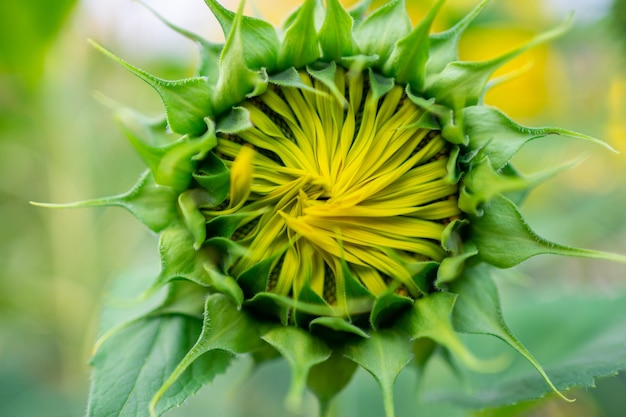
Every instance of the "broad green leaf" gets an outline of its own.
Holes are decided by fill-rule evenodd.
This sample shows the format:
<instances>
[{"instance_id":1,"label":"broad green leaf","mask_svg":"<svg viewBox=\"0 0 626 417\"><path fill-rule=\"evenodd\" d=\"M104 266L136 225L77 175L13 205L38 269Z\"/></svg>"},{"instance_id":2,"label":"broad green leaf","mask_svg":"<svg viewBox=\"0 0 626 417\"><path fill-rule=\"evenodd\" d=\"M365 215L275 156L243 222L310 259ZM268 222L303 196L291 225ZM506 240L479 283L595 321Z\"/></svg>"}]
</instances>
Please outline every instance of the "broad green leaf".
<instances>
[{"instance_id":1,"label":"broad green leaf","mask_svg":"<svg viewBox=\"0 0 626 417\"><path fill-rule=\"evenodd\" d=\"M283 326L271 330L262 336L262 339L277 349L290 365L292 373L292 380L289 392L286 400L287 408L295 412L301 408L302 396L306 387L308 375L311 367L327 360L331 355L332 351L322 340L299 328L290 326Z\"/></svg>"},{"instance_id":2,"label":"broad green leaf","mask_svg":"<svg viewBox=\"0 0 626 417\"><path fill-rule=\"evenodd\" d=\"M151 230L157 234L168 227L177 220L178 216L176 208L176 193L169 187L157 185L149 171L145 171L140 178L136 185L128 192L120 195L66 204L32 203L33 205L56 208L75 208L109 206L120 206L126 209Z\"/></svg>"},{"instance_id":3,"label":"broad green leaf","mask_svg":"<svg viewBox=\"0 0 626 417\"><path fill-rule=\"evenodd\" d=\"M296 13L293 22L286 31L278 53L278 65L279 69L284 70L290 67L301 68L316 61L320 56L320 47L318 43L315 22L316 0L306 0Z\"/></svg>"},{"instance_id":4,"label":"broad green leaf","mask_svg":"<svg viewBox=\"0 0 626 417\"><path fill-rule=\"evenodd\" d=\"M398 41L391 55L385 64L383 70L384 73L395 78L399 84L406 84L410 85L413 91L418 92L423 90L426 76L426 63L429 57L429 34L432 23L438 12L445 0L439 0L419 24L415 27L411 33Z\"/></svg>"},{"instance_id":5,"label":"broad green leaf","mask_svg":"<svg viewBox=\"0 0 626 417\"><path fill-rule=\"evenodd\" d=\"M613 151L609 145L592 137L571 131L554 127L531 128L519 125L510 119L505 114L494 108L486 106L472 106L464 109L465 133L469 138L469 148L478 151L489 158L494 169L499 170L513 157L524 144L532 140L549 135L561 135L584 140L601 145Z\"/></svg>"},{"instance_id":6,"label":"broad green leaf","mask_svg":"<svg viewBox=\"0 0 626 417\"><path fill-rule=\"evenodd\" d=\"M356 363L346 358L335 350L331 356L326 360L312 367L309 372L307 380L307 386L316 396L320 404L320 416L324 417L329 416L331 401L350 381L357 367Z\"/></svg>"},{"instance_id":7,"label":"broad green leaf","mask_svg":"<svg viewBox=\"0 0 626 417\"><path fill-rule=\"evenodd\" d=\"M203 134L207 129L204 119L213 115L212 105L213 89L206 77L200 77L171 81L161 79L128 63L91 40L92 45L101 52L150 85L160 95L167 113L168 123L174 132L196 136Z\"/></svg>"},{"instance_id":8,"label":"broad green leaf","mask_svg":"<svg viewBox=\"0 0 626 417\"><path fill-rule=\"evenodd\" d=\"M254 70L258 70L265 67L270 72L275 69L279 43L278 37L276 31L272 25L265 21L251 17L243 16L241 23L241 41L243 45L244 60L247 67ZM236 24L236 14L226 9L217 0L204 0L221 25L225 38L229 38Z\"/></svg>"},{"instance_id":9,"label":"broad green leaf","mask_svg":"<svg viewBox=\"0 0 626 417\"><path fill-rule=\"evenodd\" d=\"M543 366L556 388L562 392L574 387L592 388L598 378L615 375L619 372L626 370L626 351L624 347L626 331L626 297L622 294L609 297L598 295L592 288L584 293L551 295L547 302L544 294L542 301L533 293L526 291L517 291L514 297L508 297L505 309L508 324ZM445 376L437 366L427 369L425 376L430 382L425 387L423 398L430 402L443 402L478 409L496 407L541 398L552 391L543 378L522 355L515 355L514 360L503 372L492 374L466 373L463 382L453 377ZM500 352L510 354L510 349L501 343L492 343L493 338L473 336L468 341L473 350L488 350L493 354Z\"/></svg>"},{"instance_id":10,"label":"broad green leaf","mask_svg":"<svg viewBox=\"0 0 626 417\"><path fill-rule=\"evenodd\" d=\"M201 330L201 320L179 315L163 315L138 321L121 330L106 341L92 359L93 373L86 417L149 417L149 402L163 383L166 376L174 370L194 343ZM161 415L170 408L180 405L203 385L212 381L216 375L224 372L231 356L219 350L194 362L177 380L170 391L165 393L162 397L154 414Z\"/></svg>"},{"instance_id":11,"label":"broad green leaf","mask_svg":"<svg viewBox=\"0 0 626 417\"><path fill-rule=\"evenodd\" d=\"M502 315L499 295L492 278L495 269L485 264L480 264L466 270L465 274L451 285L451 290L459 295L453 314L453 322L456 330L465 333L484 334L494 336L502 340L514 349L530 363L544 379L547 385L562 398L570 401L558 391L540 364L513 334L507 326Z\"/></svg>"},{"instance_id":12,"label":"broad green leaf","mask_svg":"<svg viewBox=\"0 0 626 417\"><path fill-rule=\"evenodd\" d=\"M248 353L261 349L263 342L260 338L263 326L255 320L251 318L243 311L239 310L233 301L228 297L221 294L213 294L206 299L204 319L199 337L183 358L179 359L177 366L169 372L161 372L160 386L150 401L150 409L154 415L167 396L168 391L173 392L178 381L198 362L202 363L203 358L212 358L217 355L229 357L230 355ZM161 379L167 377L165 381Z\"/></svg>"},{"instance_id":13,"label":"broad green leaf","mask_svg":"<svg viewBox=\"0 0 626 417\"><path fill-rule=\"evenodd\" d=\"M542 254L551 254L590 258L603 259L626 263L626 256L583 249L573 248L553 243L541 238L529 228L515 205L509 200L501 196L497 196L483 206L483 216L470 216L470 238L477 248L480 259L500 268L508 268L514 266L531 257Z\"/></svg>"},{"instance_id":14,"label":"broad green leaf","mask_svg":"<svg viewBox=\"0 0 626 417\"><path fill-rule=\"evenodd\" d=\"M389 57L394 49L397 42L411 32L412 25L406 11L405 0L394 0L387 3L372 13L355 27L354 36L359 46L362 53L368 55L378 55L380 59L378 65L382 67Z\"/></svg>"},{"instance_id":15,"label":"broad green leaf","mask_svg":"<svg viewBox=\"0 0 626 417\"><path fill-rule=\"evenodd\" d=\"M352 35L353 18L350 15L337 0L328 0L325 19L318 35L319 42L322 52L323 59L330 61L338 61L343 57L352 55L358 50Z\"/></svg>"},{"instance_id":16,"label":"broad green leaf","mask_svg":"<svg viewBox=\"0 0 626 417\"><path fill-rule=\"evenodd\" d=\"M361 340L355 343L348 344L345 348L345 356L367 370L375 379L379 385L382 393L386 417L395 417L395 410L393 396L395 382L398 375L412 359L411 344L409 340L409 336L394 329L386 329L373 332L370 338Z\"/></svg>"}]
</instances>

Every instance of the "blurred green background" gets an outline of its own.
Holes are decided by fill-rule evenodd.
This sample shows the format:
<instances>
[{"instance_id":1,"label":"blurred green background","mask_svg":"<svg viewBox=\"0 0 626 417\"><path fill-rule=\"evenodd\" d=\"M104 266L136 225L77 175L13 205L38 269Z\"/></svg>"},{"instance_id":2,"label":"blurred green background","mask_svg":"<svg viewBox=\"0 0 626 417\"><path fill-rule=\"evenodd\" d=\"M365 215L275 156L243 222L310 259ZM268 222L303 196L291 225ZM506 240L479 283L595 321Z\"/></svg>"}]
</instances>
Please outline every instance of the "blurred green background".
<instances>
[{"instance_id":1,"label":"blurred green background","mask_svg":"<svg viewBox=\"0 0 626 417\"><path fill-rule=\"evenodd\" d=\"M120 193L130 188L144 167L119 132L100 93L152 115L160 112L160 103L154 91L90 48L85 38L92 38L136 65L164 78L181 78L191 75L195 62L194 47L163 26L143 8L129 0L32 0L25 2L0 1L0 291L0 417L66 417L83 415L89 383L88 359L97 330L98 313L111 281L132 271L141 274L157 274L156 239L121 209L48 210L30 206L28 201L67 202ZM617 155L583 143L554 138L531 144L517 159L518 167L529 173L586 155L583 163L535 190L523 208L528 221L544 237L568 244L626 254L626 1L502 0L491 5L463 40L461 55L465 59L486 59L514 46L565 17L570 9L576 9L576 26L564 38L526 54L505 68L505 73L520 67L528 69L519 77L490 91L485 99L525 125L561 125L605 140L623 153ZM564 294L592 294L609 298L626 293L625 266L596 261L542 257L528 261L516 276L504 282L505 314L523 313L527 292L536 300L551 301ZM282 399L289 378L285 363L274 363L248 378L249 364L243 359L227 377L219 378L211 391L205 389L184 408L172 412L171 416L283 416ZM579 400L571 405L549 397L539 402L479 416L543 416L622 417L626 406L626 375L601 380L597 390L573 393ZM220 37L218 27L201 0L155 1L147 2L173 21L217 41ZM382 408L374 381L362 372L341 396L337 416L381 416ZM413 375L405 372L398 382L398 416L417 415ZM259 13L278 23L298 1L248 1L249 13ZM447 27L475 5L476 0L450 0L436 23L438 30ZM442 406L422 408L421 416L459 416L468 414ZM408 1L416 20L433 1ZM530 333L523 342L537 343L546 335Z\"/></svg>"}]
</instances>

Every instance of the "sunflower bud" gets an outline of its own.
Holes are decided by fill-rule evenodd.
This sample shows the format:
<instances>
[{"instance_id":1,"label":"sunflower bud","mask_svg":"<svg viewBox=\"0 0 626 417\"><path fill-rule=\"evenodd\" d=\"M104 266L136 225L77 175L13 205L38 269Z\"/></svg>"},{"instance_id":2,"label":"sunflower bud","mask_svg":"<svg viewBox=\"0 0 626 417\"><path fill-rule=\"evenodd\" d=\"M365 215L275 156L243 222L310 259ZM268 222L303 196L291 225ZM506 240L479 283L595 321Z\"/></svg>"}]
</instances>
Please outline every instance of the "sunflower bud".
<instances>
[{"instance_id":1,"label":"sunflower bud","mask_svg":"<svg viewBox=\"0 0 626 417\"><path fill-rule=\"evenodd\" d=\"M493 334L513 347L537 369L550 389L558 392L540 365L504 324L492 276L533 256L548 253L625 261L623 256L567 247L543 240L527 226L518 209L519 196L551 174L525 178L512 167L510 160L526 142L555 133L609 146L585 135L554 127L531 128L518 125L501 112L480 102L491 75L502 65L528 49L561 35L570 26L570 20L497 58L482 62L459 61L456 46L463 32L489 1L485 0L450 30L431 35L430 27L444 1L439 1L420 23L413 27L401 0L391 1L369 14L368 0L348 12L337 0L328 0L325 7L315 0L305 0L279 31L263 20L243 16L243 3L236 14L213 0L205 0L225 31L226 43L217 46L169 23L170 27L200 44L202 59L196 78L173 81L161 80L97 47L154 88L163 100L167 115L157 124L122 108L117 119L149 169L135 188L122 196L72 205L122 205L159 235L162 270L151 291L166 287L168 295L159 307L106 335L94 359L96 378L91 413L93 417L106 385L99 377L112 364L102 352L117 332L180 312L193 321L193 343L162 369L163 381L154 381L138 402L145 405L137 415L160 414L198 388L189 372L200 372L205 383L226 366L230 354L251 354L258 362L281 354L288 362L294 375L286 405L297 408L306 385L319 397L324 414L330 401L347 383L358 364L372 374L380 385L388 417L394 416L393 384L397 375L411 360L423 365L432 350L415 341L427 339L447 349L467 367L480 371L497 369L500 361L477 359L463 344L457 333ZM189 312L204 308L202 324Z\"/></svg>"}]
</instances>

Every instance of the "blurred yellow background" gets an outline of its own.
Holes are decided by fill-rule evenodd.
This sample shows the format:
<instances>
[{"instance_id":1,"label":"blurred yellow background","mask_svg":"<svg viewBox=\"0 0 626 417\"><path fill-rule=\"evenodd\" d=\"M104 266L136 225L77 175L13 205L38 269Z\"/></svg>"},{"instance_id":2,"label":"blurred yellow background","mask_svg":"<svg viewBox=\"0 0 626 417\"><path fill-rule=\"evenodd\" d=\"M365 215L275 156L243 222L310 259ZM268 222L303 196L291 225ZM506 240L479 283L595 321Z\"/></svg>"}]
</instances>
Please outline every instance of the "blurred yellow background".
<instances>
[{"instance_id":1,"label":"blurred yellow background","mask_svg":"<svg viewBox=\"0 0 626 417\"><path fill-rule=\"evenodd\" d=\"M89 47L85 39L92 38L136 65L167 79L191 76L195 62L194 46L162 25L148 11L132 0L99 1L95 0L34 0L0 3L0 417L63 417L83 415L90 377L87 363L97 330L98 313L110 283L115 277L158 273L157 240L125 211L112 209L50 210L30 206L28 201L67 202L120 193L130 188L144 167L114 123L100 93L152 115L161 111L156 93ZM460 54L464 60L481 60L496 56L565 18L570 8L576 11L576 27L563 38L529 52L505 67L497 76L524 68L524 72L509 82L494 87L485 97L486 103L497 106L523 124L564 126L603 139L623 153L617 155L587 144L552 138L531 144L517 162L522 171L531 173L588 154L585 162L537 189L523 208L529 223L545 237L567 244L626 253L626 29L624 0L612 6L610 1L501 0L490 5L464 37ZM626 283L624 268L602 262L539 258L528 263L522 270L535 278L533 286L549 294L591 284L595 290L609 294ZM626 387L624 376L611 379L573 405L548 401L523 416L622 417ZM146 1L170 20L214 40L220 40L219 27L201 0L155 1ZM248 11L279 23L299 1L261 0L248 2ZM435 24L437 31L450 26L474 6L478 0L449 0ZM415 22L434 1L408 1ZM281 414L279 398L259 397L268 413ZM249 415L241 408L232 415ZM204 409L199 398L195 410ZM236 3L222 2L233 10Z\"/></svg>"}]
</instances>

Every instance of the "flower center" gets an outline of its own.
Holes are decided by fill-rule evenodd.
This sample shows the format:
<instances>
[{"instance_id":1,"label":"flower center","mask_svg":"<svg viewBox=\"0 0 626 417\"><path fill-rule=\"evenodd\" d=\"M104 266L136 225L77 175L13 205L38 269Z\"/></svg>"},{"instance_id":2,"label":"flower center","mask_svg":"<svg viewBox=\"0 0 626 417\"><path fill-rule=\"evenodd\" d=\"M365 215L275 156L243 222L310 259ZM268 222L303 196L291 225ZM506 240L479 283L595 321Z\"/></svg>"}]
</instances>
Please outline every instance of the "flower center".
<instances>
[{"instance_id":1,"label":"flower center","mask_svg":"<svg viewBox=\"0 0 626 417\"><path fill-rule=\"evenodd\" d=\"M229 272L236 277L263 262L267 263L268 278L265 291L296 298L306 286L330 304L345 303L347 280L355 280L376 297L391 288L417 298L420 294L411 266L418 262L440 261L447 255L441 244L443 231L449 221L460 213L457 204L458 185L449 180L448 169L450 146L441 136L439 131L429 128L423 111L408 99L402 86L390 86L383 95L374 89L367 73L353 73L338 67L333 88L302 70L298 73L306 88L271 86L265 93L241 104L249 111L253 126L235 135L220 135L215 153L231 168L231 190L228 202L206 214L211 217L229 214L240 216L240 223L232 238L248 250L234 263Z\"/></svg>"}]
</instances>

